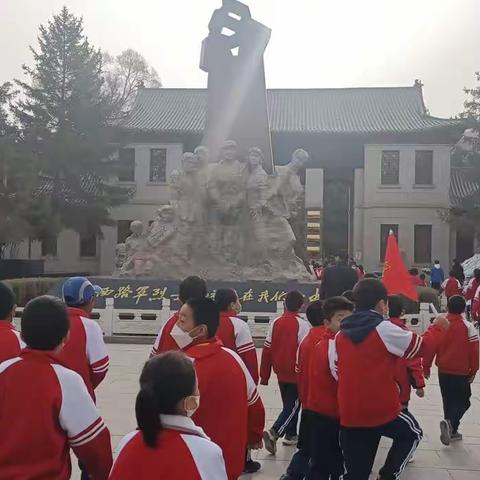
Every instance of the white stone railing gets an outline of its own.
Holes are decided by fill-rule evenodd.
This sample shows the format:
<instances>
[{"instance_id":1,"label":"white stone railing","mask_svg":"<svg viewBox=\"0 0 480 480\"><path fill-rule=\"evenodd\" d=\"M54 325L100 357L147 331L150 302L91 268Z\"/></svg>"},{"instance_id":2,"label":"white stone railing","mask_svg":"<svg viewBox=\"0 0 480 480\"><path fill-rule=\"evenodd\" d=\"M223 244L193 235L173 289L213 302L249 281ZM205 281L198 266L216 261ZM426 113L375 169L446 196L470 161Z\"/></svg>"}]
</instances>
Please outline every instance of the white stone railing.
<instances>
[{"instance_id":1,"label":"white stone railing","mask_svg":"<svg viewBox=\"0 0 480 480\"><path fill-rule=\"evenodd\" d=\"M170 301L165 299L161 310L115 309L113 305L113 299L106 299L106 305L104 309L95 309L92 316L100 325L106 337L111 338L117 337L132 336L152 337L156 336L160 328L171 316L173 312L170 308ZM246 319L254 338L261 339L266 336L270 322L284 311L283 302L277 302L276 312L244 312L238 316ZM406 315L405 317L408 328L418 333L424 333L436 315L429 313L429 304L421 304L420 314ZM18 308L14 322L19 330L22 308Z\"/></svg>"}]
</instances>

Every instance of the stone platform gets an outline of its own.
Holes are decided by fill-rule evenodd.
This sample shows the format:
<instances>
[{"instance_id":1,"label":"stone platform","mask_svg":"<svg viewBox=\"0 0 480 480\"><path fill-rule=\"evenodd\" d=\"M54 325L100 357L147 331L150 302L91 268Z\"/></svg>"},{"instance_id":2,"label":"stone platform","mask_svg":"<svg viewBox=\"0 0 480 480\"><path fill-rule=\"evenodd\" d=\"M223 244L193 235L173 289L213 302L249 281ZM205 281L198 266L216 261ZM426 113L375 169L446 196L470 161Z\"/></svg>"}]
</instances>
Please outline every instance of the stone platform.
<instances>
[{"instance_id":1,"label":"stone platform","mask_svg":"<svg viewBox=\"0 0 480 480\"><path fill-rule=\"evenodd\" d=\"M425 399L412 398L411 409L419 421L425 433L424 439L416 453L415 460L407 469L402 478L404 480L478 480L480 476L480 379L477 379L473 387L472 407L465 418L461 430L464 436L464 441L448 448L440 444L438 426L441 416L441 400L435 371L427 386ZM110 371L105 381L98 389L98 405L112 435L112 444L115 448L122 436L135 428L134 404L137 391L139 374L144 362L148 357L151 347L147 345L133 345L111 344L107 346L110 354ZM285 470L294 451L294 447L284 447L279 443L277 457L273 457L263 450L254 455L263 463L263 470L257 474L241 478L247 480L277 480ZM272 423L280 409L280 396L274 380L268 387L259 387L267 412L268 425ZM375 470L384 457L389 444L386 440L379 449ZM73 480L79 480L78 470L74 467Z\"/></svg>"}]
</instances>

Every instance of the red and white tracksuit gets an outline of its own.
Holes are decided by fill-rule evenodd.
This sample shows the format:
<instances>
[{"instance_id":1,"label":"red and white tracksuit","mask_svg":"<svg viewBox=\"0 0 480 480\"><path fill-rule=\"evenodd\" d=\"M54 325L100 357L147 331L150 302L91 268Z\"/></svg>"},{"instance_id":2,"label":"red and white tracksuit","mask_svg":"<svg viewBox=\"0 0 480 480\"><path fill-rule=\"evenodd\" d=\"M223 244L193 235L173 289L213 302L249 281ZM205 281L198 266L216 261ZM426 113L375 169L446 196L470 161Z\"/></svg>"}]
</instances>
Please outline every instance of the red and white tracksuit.
<instances>
[{"instance_id":1,"label":"red and white tracksuit","mask_svg":"<svg viewBox=\"0 0 480 480\"><path fill-rule=\"evenodd\" d=\"M335 342L329 352L332 373L338 380L338 394L340 418L341 425L345 427L375 427L387 424L397 418L401 410L397 385L395 379L398 357L408 360L427 355L436 350L437 346L444 336L444 330L433 324L422 337L413 332L400 328L373 311L358 311L343 320L340 331L335 338Z\"/></svg>"},{"instance_id":2,"label":"red and white tracksuit","mask_svg":"<svg viewBox=\"0 0 480 480\"><path fill-rule=\"evenodd\" d=\"M20 333L17 331L12 323L5 321L0 321L0 362L2 362L9 359L20 355L21 351L25 346L23 342L20 337Z\"/></svg>"},{"instance_id":3,"label":"red and white tracksuit","mask_svg":"<svg viewBox=\"0 0 480 480\"><path fill-rule=\"evenodd\" d=\"M258 364L256 352L249 326L246 322L235 316L235 312L221 312L219 326L216 335L222 342L224 346L236 352L243 361L247 368L255 383L258 384Z\"/></svg>"},{"instance_id":4,"label":"red and white tracksuit","mask_svg":"<svg viewBox=\"0 0 480 480\"><path fill-rule=\"evenodd\" d=\"M170 334L173 328L177 322L179 315L178 311L172 315L166 323L162 325L156 339L150 355L150 358L161 353L168 351L175 350L180 350L176 342Z\"/></svg>"},{"instance_id":5,"label":"red and white tracksuit","mask_svg":"<svg viewBox=\"0 0 480 480\"><path fill-rule=\"evenodd\" d=\"M455 295L462 295L462 287L460 282L457 278L453 277L449 277L442 283L441 287L443 292L446 296L448 298Z\"/></svg>"},{"instance_id":6,"label":"red and white tracksuit","mask_svg":"<svg viewBox=\"0 0 480 480\"><path fill-rule=\"evenodd\" d=\"M53 352L31 350L26 348L21 355L0 364L0 392L8 392L8 394L0 394L0 422L2 434L0 436L0 480L50 479L61 480L69 480L71 475L70 448L85 466L93 480L107 480L112 463L112 457L109 433L81 377L76 373L59 364L58 360Z\"/></svg>"},{"instance_id":7,"label":"red and white tracksuit","mask_svg":"<svg viewBox=\"0 0 480 480\"><path fill-rule=\"evenodd\" d=\"M221 449L209 439L203 430L195 425L190 418L177 415L160 415L162 429L158 434L156 448L151 448L145 445L141 432L137 430L125 436L120 443L118 449L118 456L114 463L109 480L150 480L154 478L169 480L227 480L225 465Z\"/></svg>"},{"instance_id":8,"label":"red and white tracksuit","mask_svg":"<svg viewBox=\"0 0 480 480\"><path fill-rule=\"evenodd\" d=\"M436 362L439 372L452 375L471 376L475 375L479 368L479 337L476 328L461 315L453 314L448 314L448 318L450 325L448 332L440 343L437 350L424 357L423 363L425 374L430 376L430 371L436 352Z\"/></svg>"},{"instance_id":9,"label":"red and white tracksuit","mask_svg":"<svg viewBox=\"0 0 480 480\"><path fill-rule=\"evenodd\" d=\"M255 444L261 441L265 422L265 410L253 380L241 358L233 351L223 346L222 342L214 338L202 343L194 344L184 349L184 353L193 360L197 376L201 400L199 409L195 413L192 418L222 450L229 480L235 480L243 473L245 458L245 450L249 444Z\"/></svg>"},{"instance_id":10,"label":"red and white tracksuit","mask_svg":"<svg viewBox=\"0 0 480 480\"><path fill-rule=\"evenodd\" d=\"M69 336L66 343L57 356L62 365L78 373L83 379L93 399L95 399L94 389L103 381L108 371L109 365L109 359L105 343L104 344L103 333L97 322L87 317L87 313L81 309L72 307L68 307L68 311L70 322L70 327Z\"/></svg>"},{"instance_id":11,"label":"red and white tracksuit","mask_svg":"<svg viewBox=\"0 0 480 480\"><path fill-rule=\"evenodd\" d=\"M397 361L395 375L395 381L396 381L400 391L400 403L404 406L408 405L411 395L411 389L421 389L425 387L425 382L423 374L422 362L421 358L408 359L398 358ZM408 331L408 329L400 318L390 318L391 322L401 328Z\"/></svg>"},{"instance_id":12,"label":"red and white tracksuit","mask_svg":"<svg viewBox=\"0 0 480 480\"><path fill-rule=\"evenodd\" d=\"M273 320L267 335L262 353L260 373L261 384L268 384L271 373L272 367L277 376L279 382L284 383L297 384L297 376L295 370L297 352L299 345L311 328L310 324L296 313L287 311L281 316Z\"/></svg>"},{"instance_id":13,"label":"red and white tracksuit","mask_svg":"<svg viewBox=\"0 0 480 480\"><path fill-rule=\"evenodd\" d=\"M309 370L312 356L314 349L318 343L326 334L325 326L321 325L312 328L309 332L303 339L298 347L296 364L295 368L297 375L298 392L300 401L304 409L308 409L307 402L309 379Z\"/></svg>"}]
</instances>

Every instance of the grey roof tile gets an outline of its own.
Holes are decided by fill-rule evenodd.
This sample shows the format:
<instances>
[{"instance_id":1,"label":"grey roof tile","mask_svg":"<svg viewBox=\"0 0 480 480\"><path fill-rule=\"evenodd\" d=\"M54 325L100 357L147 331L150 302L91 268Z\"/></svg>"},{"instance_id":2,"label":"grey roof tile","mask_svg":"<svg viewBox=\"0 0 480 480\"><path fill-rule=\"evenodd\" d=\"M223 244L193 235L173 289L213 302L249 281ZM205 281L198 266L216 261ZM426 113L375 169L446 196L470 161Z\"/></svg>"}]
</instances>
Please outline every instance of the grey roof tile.
<instances>
[{"instance_id":1,"label":"grey roof tile","mask_svg":"<svg viewBox=\"0 0 480 480\"><path fill-rule=\"evenodd\" d=\"M429 115L425 110L421 87L407 87L322 89L274 89L267 92L271 132L346 134L405 133L422 131L454 125L458 125L459 121L436 118ZM206 117L207 89L146 89L140 89L131 113L121 124L125 128L134 130L172 132L201 133L204 129Z\"/></svg>"}]
</instances>

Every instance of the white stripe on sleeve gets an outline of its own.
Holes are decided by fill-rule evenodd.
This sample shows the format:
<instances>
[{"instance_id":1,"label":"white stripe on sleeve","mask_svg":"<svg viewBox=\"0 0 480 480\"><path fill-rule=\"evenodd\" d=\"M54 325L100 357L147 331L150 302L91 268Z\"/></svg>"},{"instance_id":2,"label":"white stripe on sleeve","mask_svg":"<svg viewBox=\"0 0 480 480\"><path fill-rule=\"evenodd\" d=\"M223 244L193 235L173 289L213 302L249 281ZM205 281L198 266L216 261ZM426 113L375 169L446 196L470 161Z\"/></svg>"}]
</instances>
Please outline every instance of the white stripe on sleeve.
<instances>
[{"instance_id":1,"label":"white stripe on sleeve","mask_svg":"<svg viewBox=\"0 0 480 480\"><path fill-rule=\"evenodd\" d=\"M310 323L299 316L296 317L298 324L298 330L297 345L299 345L309 332L311 328L311 327Z\"/></svg>"},{"instance_id":2,"label":"white stripe on sleeve","mask_svg":"<svg viewBox=\"0 0 480 480\"><path fill-rule=\"evenodd\" d=\"M106 428L94 403L81 377L75 372L57 364L51 364L55 372L61 389L62 399L61 407L59 415L59 422L62 428L67 434L71 442L71 446L80 446L92 440Z\"/></svg>"},{"instance_id":3,"label":"white stripe on sleeve","mask_svg":"<svg viewBox=\"0 0 480 480\"><path fill-rule=\"evenodd\" d=\"M196 466L201 479L204 480L227 480L225 465L221 449L214 443L204 438L194 435L182 434L181 437L187 446L191 454Z\"/></svg>"},{"instance_id":4,"label":"white stripe on sleeve","mask_svg":"<svg viewBox=\"0 0 480 480\"><path fill-rule=\"evenodd\" d=\"M258 400L259 396L256 385L251 376L247 368L242 360L237 353L229 349L222 347L222 349L232 355L237 362L241 368L244 374L246 382L247 388L247 395L248 405L252 405Z\"/></svg>"},{"instance_id":5,"label":"white stripe on sleeve","mask_svg":"<svg viewBox=\"0 0 480 480\"><path fill-rule=\"evenodd\" d=\"M229 317L233 325L234 331L236 348L238 353L243 353L251 349L253 345L253 341L251 333L247 323L240 319L236 317Z\"/></svg>"},{"instance_id":6,"label":"white stripe on sleeve","mask_svg":"<svg viewBox=\"0 0 480 480\"><path fill-rule=\"evenodd\" d=\"M385 346L389 352L401 358L404 356L412 340L413 332L401 328L389 321L383 321L377 326L376 330ZM412 357L417 353L415 350L420 348L421 344L421 338L418 337L419 342L414 348L410 357Z\"/></svg>"},{"instance_id":7,"label":"white stripe on sleeve","mask_svg":"<svg viewBox=\"0 0 480 480\"><path fill-rule=\"evenodd\" d=\"M97 322L89 318L81 317L82 322L86 333L86 353L90 365L92 365L109 356L106 347L103 337L103 332Z\"/></svg>"}]
</instances>

